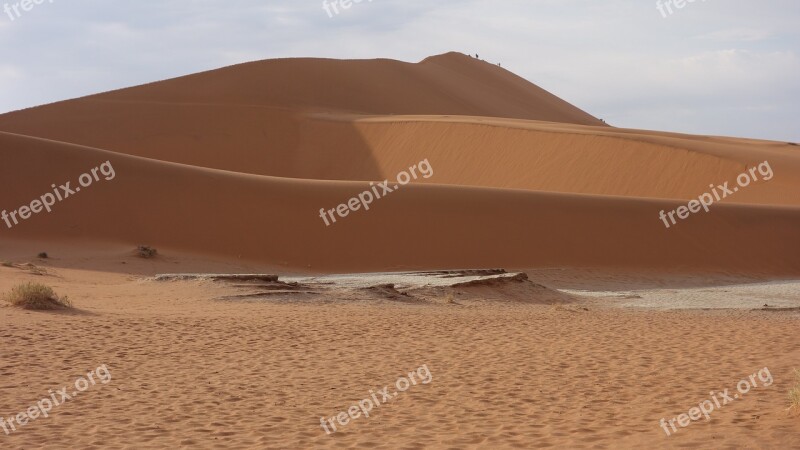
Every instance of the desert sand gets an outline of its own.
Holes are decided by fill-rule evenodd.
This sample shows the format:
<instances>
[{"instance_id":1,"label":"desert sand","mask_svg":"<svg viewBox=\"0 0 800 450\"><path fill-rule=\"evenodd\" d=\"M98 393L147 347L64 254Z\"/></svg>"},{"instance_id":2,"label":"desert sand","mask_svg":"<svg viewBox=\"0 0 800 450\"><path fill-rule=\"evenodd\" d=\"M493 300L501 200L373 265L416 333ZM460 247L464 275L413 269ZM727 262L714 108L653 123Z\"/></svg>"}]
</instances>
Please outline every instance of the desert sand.
<instances>
[{"instance_id":1,"label":"desert sand","mask_svg":"<svg viewBox=\"0 0 800 450\"><path fill-rule=\"evenodd\" d=\"M0 417L11 417L102 364L113 377L7 436L0 430L1 448L797 448L800 423L787 398L800 357L797 333L800 309L800 149L793 143L616 128L504 69L455 52L411 63L388 60L283 59L254 62L0 115L0 210L13 211L57 187L108 161L116 173L13 226L0 228L0 295L29 280L46 284L73 301L72 310L42 313L0 305ZM411 289L385 281L361 290L326 282L324 275L499 268L525 277L466 286ZM763 368L769 368L774 381L667 437L660 424ZM430 369L431 383L415 385L390 402L328 435L320 423L423 365ZM319 209L333 208L424 159L433 171L329 227L321 220ZM666 229L659 217L768 160L775 177L755 183ZM210 280L156 281L154 275L190 273L275 274L287 283L319 281L316 287L218 282ZM159 249L154 259L135 256L138 244Z\"/></svg>"}]
</instances>

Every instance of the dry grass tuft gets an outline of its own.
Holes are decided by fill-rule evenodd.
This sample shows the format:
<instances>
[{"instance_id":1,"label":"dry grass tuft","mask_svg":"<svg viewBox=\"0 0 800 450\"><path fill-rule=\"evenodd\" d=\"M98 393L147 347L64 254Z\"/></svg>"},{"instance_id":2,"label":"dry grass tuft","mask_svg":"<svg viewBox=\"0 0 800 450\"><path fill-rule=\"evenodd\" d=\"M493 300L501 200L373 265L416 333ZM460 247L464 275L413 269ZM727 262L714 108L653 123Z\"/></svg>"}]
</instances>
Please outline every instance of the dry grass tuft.
<instances>
[{"instance_id":1,"label":"dry grass tuft","mask_svg":"<svg viewBox=\"0 0 800 450\"><path fill-rule=\"evenodd\" d=\"M157 254L157 250L151 247L143 245L139 245L136 251L137 256L147 259L154 258Z\"/></svg>"},{"instance_id":2,"label":"dry grass tuft","mask_svg":"<svg viewBox=\"0 0 800 450\"><path fill-rule=\"evenodd\" d=\"M794 369L796 383L790 390L788 395L790 402L790 410L800 411L800 369Z\"/></svg>"},{"instance_id":3,"label":"dry grass tuft","mask_svg":"<svg viewBox=\"0 0 800 450\"><path fill-rule=\"evenodd\" d=\"M11 293L6 296L5 300L13 306L28 310L35 310L39 311L67 309L73 307L67 297L59 298L50 287L39 283L32 283L28 282L17 286L12 289Z\"/></svg>"}]
</instances>

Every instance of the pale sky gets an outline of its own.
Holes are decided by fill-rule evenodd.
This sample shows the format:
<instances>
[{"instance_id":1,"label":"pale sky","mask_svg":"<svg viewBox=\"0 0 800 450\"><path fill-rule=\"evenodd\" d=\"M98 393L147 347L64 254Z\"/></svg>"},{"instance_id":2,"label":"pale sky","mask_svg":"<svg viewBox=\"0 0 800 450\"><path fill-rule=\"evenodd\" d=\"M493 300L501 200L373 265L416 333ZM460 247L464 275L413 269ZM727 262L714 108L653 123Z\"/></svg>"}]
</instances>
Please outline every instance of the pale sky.
<instances>
[{"instance_id":1,"label":"pale sky","mask_svg":"<svg viewBox=\"0 0 800 450\"><path fill-rule=\"evenodd\" d=\"M615 126L800 142L800 0L697 0L662 16L653 0L436 0L364 0L329 16L320 0L46 0L24 12L16 0L0 0L7 8L0 16L0 113L254 60L284 57L389 58L416 63L430 55L453 51L475 54L512 71Z\"/></svg>"}]
</instances>

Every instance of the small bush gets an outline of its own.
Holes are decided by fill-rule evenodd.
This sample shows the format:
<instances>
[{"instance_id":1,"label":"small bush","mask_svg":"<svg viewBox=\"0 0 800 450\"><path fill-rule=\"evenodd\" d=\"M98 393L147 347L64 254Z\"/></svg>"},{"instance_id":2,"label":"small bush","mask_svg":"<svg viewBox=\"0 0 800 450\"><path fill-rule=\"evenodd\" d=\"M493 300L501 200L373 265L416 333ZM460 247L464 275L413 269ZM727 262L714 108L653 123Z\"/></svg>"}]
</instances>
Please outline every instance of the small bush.
<instances>
[{"instance_id":1,"label":"small bush","mask_svg":"<svg viewBox=\"0 0 800 450\"><path fill-rule=\"evenodd\" d=\"M157 250L154 248L148 246L140 245L137 249L137 256L147 259L155 257L157 254Z\"/></svg>"},{"instance_id":2,"label":"small bush","mask_svg":"<svg viewBox=\"0 0 800 450\"><path fill-rule=\"evenodd\" d=\"M41 259L46 259L48 258L48 254L46 252L42 252L38 254L37 257Z\"/></svg>"},{"instance_id":3,"label":"small bush","mask_svg":"<svg viewBox=\"0 0 800 450\"><path fill-rule=\"evenodd\" d=\"M8 261L4 261L0 264L5 267L14 267L14 264Z\"/></svg>"},{"instance_id":4,"label":"small bush","mask_svg":"<svg viewBox=\"0 0 800 450\"><path fill-rule=\"evenodd\" d=\"M70 308L72 305L66 297L60 299L50 287L42 284L30 282L16 286L12 289L11 293L6 296L6 301L13 306L29 310L54 310Z\"/></svg>"},{"instance_id":5,"label":"small bush","mask_svg":"<svg viewBox=\"0 0 800 450\"><path fill-rule=\"evenodd\" d=\"M795 369L795 385L789 390L790 410L800 411L800 369Z\"/></svg>"}]
</instances>

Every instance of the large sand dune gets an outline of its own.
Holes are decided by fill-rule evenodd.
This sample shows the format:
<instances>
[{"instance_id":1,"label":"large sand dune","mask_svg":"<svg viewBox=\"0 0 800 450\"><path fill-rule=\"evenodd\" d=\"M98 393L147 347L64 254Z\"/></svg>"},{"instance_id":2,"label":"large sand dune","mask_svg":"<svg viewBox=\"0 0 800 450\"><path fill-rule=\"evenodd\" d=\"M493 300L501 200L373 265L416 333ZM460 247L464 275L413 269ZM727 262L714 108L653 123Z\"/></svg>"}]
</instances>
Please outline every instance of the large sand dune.
<instances>
[{"instance_id":1,"label":"large sand dune","mask_svg":"<svg viewBox=\"0 0 800 450\"><path fill-rule=\"evenodd\" d=\"M800 149L787 143L673 134L613 128L499 67L453 52L414 64L386 60L358 61L295 59L257 62L0 115L0 178L15 189L0 192L0 208L13 210L48 191L50 185L63 183L106 161L112 162L117 178L96 185L11 229L3 227L0 239L47 241L84 240L130 244L148 243L158 247L249 260L283 269L328 272L465 267L605 267L792 275L800 273L800 196ZM426 158L435 172L327 228L319 216L320 208L334 208L369 187L369 181L387 178ZM666 230L658 216L659 210L670 210L767 160L775 175Z\"/></svg>"}]
</instances>

